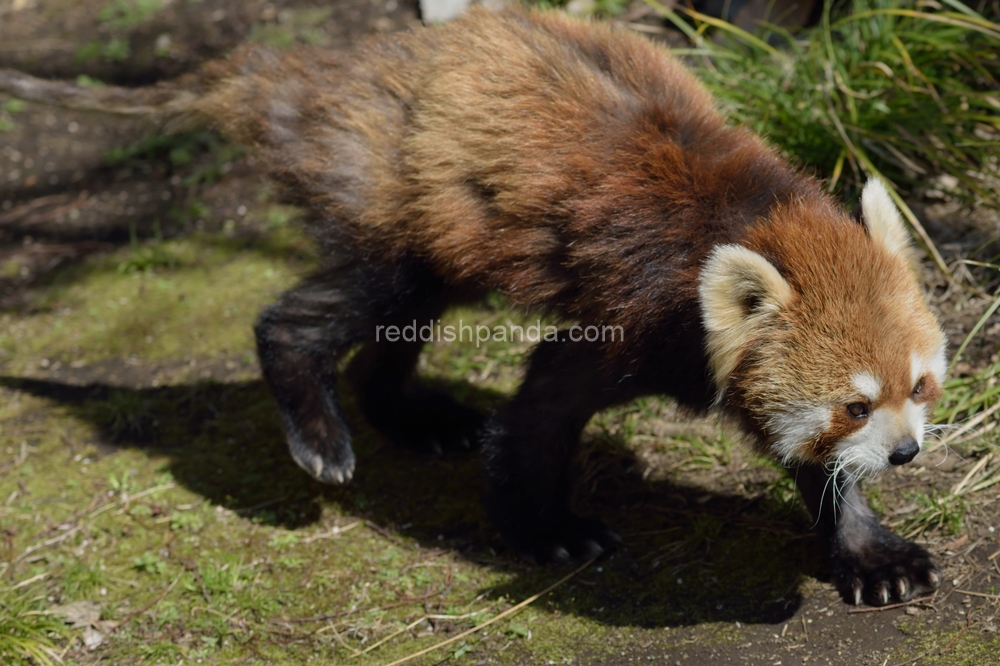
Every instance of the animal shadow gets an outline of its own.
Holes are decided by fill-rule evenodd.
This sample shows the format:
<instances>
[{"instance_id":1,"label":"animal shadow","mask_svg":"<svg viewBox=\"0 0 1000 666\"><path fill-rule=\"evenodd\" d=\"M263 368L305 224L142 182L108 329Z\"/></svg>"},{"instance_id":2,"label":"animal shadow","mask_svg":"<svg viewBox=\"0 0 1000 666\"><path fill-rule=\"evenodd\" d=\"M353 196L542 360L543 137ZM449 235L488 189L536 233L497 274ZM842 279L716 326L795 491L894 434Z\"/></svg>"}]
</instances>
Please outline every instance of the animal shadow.
<instances>
[{"instance_id":1,"label":"animal shadow","mask_svg":"<svg viewBox=\"0 0 1000 666\"><path fill-rule=\"evenodd\" d=\"M123 388L97 383L81 386L50 380L0 376L0 386L53 400L96 429L103 450L132 446L164 457L175 481L217 505L233 509L245 519L296 530L319 521L324 501L336 503L345 512L362 518L386 535L413 538L421 548L447 548L470 560L515 574L511 582L491 589L488 596L521 599L543 590L572 567L535 567L507 551L485 517L480 502L484 478L476 455L447 459L421 459L389 445L354 417L358 472L347 486L328 486L313 480L296 466L288 454L277 411L263 381L209 382L152 388ZM802 602L800 585L807 576L827 576L805 512L764 495L752 499L659 480L643 480L636 455L613 437L584 444L586 488L580 488L577 509L604 520L623 537L623 546L553 591L543 603L562 612L583 615L614 626L683 626L708 622L779 623L791 617ZM464 385L467 401L478 406L496 406L501 396Z\"/></svg>"}]
</instances>

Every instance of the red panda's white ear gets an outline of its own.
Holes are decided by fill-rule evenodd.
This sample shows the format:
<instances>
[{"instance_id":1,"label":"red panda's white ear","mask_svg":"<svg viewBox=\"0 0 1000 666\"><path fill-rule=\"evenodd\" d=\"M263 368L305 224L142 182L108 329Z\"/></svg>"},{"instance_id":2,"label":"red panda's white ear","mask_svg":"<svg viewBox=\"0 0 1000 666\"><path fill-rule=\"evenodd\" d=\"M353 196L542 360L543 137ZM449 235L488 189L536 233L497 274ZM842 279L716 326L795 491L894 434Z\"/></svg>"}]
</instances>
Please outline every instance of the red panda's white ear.
<instances>
[{"instance_id":1,"label":"red panda's white ear","mask_svg":"<svg viewBox=\"0 0 1000 666\"><path fill-rule=\"evenodd\" d=\"M909 233L896 206L883 183L878 178L870 178L864 188L861 201L863 221L871 238L882 245L891 252L910 262L912 249Z\"/></svg>"},{"instance_id":2,"label":"red panda's white ear","mask_svg":"<svg viewBox=\"0 0 1000 666\"><path fill-rule=\"evenodd\" d=\"M786 308L794 297L791 287L774 266L762 255L739 245L722 245L715 248L701 271L699 289L702 319L707 333L707 349L716 385L722 390L739 360L743 351L761 329L779 312Z\"/></svg>"}]
</instances>

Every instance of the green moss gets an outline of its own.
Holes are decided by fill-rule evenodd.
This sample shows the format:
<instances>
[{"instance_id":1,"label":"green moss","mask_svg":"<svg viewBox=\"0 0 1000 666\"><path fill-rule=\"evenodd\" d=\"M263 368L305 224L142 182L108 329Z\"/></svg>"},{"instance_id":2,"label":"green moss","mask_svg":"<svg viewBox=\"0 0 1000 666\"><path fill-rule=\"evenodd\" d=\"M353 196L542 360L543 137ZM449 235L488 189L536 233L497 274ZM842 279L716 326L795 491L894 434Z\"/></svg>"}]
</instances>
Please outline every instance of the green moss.
<instances>
[{"instance_id":1,"label":"green moss","mask_svg":"<svg viewBox=\"0 0 1000 666\"><path fill-rule=\"evenodd\" d=\"M904 647L894 651L890 663L909 663L919 657L919 663L938 666L981 666L985 664L995 663L997 653L1000 648L1000 638L995 631L991 633L982 632L977 625L967 626L963 623L944 628L930 628L916 619L908 619L901 624L901 628L904 632L917 636L917 640L910 642Z\"/></svg>"},{"instance_id":2,"label":"green moss","mask_svg":"<svg viewBox=\"0 0 1000 666\"><path fill-rule=\"evenodd\" d=\"M0 351L7 360L6 371L22 374L43 360L69 366L86 364L109 358L131 358L145 361L190 359L224 352L247 353L253 349L251 326L259 311L295 280L294 271L282 262L254 253L239 253L239 244L214 238L179 240L126 249L93 260L60 274L39 301L39 310L0 331ZM10 314L4 316L9 325L13 320Z\"/></svg>"}]
</instances>

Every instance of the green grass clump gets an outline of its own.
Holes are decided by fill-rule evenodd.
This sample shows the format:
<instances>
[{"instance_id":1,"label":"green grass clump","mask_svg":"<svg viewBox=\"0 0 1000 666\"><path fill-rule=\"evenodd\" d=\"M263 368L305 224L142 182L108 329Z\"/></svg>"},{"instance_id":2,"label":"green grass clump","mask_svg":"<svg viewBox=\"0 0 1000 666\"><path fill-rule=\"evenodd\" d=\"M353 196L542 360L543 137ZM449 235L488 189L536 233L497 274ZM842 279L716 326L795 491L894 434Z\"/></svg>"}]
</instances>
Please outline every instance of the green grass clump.
<instances>
[{"instance_id":1,"label":"green grass clump","mask_svg":"<svg viewBox=\"0 0 1000 666\"><path fill-rule=\"evenodd\" d=\"M925 186L933 175L949 174L955 196L998 204L996 191L981 172L996 170L996 152L1000 144L1000 96L996 74L1000 69L1000 26L954 0L944 0L941 10L892 0L852 0L835 13L827 0L820 25L797 36L767 24L760 36L751 35L726 22L688 10L693 25L653 0L648 0L690 37L695 48L684 49L699 77L710 87L732 119L765 135L798 162L829 180L830 190L840 190L845 198L856 199L865 179L880 174L900 187ZM942 269L944 264L910 211L897 199L921 240Z\"/></svg>"},{"instance_id":2,"label":"green grass clump","mask_svg":"<svg viewBox=\"0 0 1000 666\"><path fill-rule=\"evenodd\" d=\"M161 0L115 0L103 8L98 14L99 21L106 24L115 29L128 29L145 22L158 12L166 4Z\"/></svg>"},{"instance_id":3,"label":"green grass clump","mask_svg":"<svg viewBox=\"0 0 1000 666\"><path fill-rule=\"evenodd\" d=\"M60 637L65 634L64 623L50 613L46 608L43 597L30 597L23 594L10 593L0 596L0 663L15 665L35 663L47 666L60 662L53 637Z\"/></svg>"},{"instance_id":4,"label":"green grass clump","mask_svg":"<svg viewBox=\"0 0 1000 666\"><path fill-rule=\"evenodd\" d=\"M1000 361L989 365L970 376L956 378L946 382L944 396L937 408L935 422L951 425L958 425L996 404L1000 399Z\"/></svg>"},{"instance_id":5,"label":"green grass clump","mask_svg":"<svg viewBox=\"0 0 1000 666\"><path fill-rule=\"evenodd\" d=\"M186 175L181 184L187 187L203 183L210 184L219 180L225 172L225 165L230 163L245 151L242 147L225 142L219 135L209 131L202 130L176 134L153 134L125 147L115 147L104 155L104 162L111 167L142 167L154 165L169 173L173 173L197 160L199 166Z\"/></svg>"}]
</instances>

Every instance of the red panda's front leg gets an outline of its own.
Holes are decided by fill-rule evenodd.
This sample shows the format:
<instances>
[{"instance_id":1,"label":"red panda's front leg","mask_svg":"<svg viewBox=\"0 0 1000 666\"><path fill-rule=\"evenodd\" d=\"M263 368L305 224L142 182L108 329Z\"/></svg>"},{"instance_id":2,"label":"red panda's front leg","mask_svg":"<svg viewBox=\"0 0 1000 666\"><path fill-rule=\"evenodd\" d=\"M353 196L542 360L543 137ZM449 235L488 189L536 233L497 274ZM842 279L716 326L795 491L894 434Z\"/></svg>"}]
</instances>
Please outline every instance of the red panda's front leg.
<instances>
[{"instance_id":1,"label":"red panda's front leg","mask_svg":"<svg viewBox=\"0 0 1000 666\"><path fill-rule=\"evenodd\" d=\"M821 537L827 541L835 584L845 601L854 604L868 603L876 606L885 605L893 601L905 601L921 594L935 590L940 585L940 573L926 550L916 544L893 533L882 526L862 495L857 483L841 472L834 477L823 467L816 465L804 465L790 470L810 511L816 519Z\"/></svg>"},{"instance_id":2,"label":"red panda's front leg","mask_svg":"<svg viewBox=\"0 0 1000 666\"><path fill-rule=\"evenodd\" d=\"M571 483L569 471L582 429L593 414L601 409L637 396L635 378L614 373L604 367L603 351L599 344L565 339L569 332L561 331L559 341L541 342L533 352L526 376L517 394L500 417L488 426L483 448L487 483L485 502L489 517L513 549L539 563L554 562L593 557L618 545L620 539L599 521L578 517L568 507Z\"/></svg>"}]
</instances>

